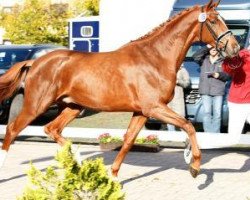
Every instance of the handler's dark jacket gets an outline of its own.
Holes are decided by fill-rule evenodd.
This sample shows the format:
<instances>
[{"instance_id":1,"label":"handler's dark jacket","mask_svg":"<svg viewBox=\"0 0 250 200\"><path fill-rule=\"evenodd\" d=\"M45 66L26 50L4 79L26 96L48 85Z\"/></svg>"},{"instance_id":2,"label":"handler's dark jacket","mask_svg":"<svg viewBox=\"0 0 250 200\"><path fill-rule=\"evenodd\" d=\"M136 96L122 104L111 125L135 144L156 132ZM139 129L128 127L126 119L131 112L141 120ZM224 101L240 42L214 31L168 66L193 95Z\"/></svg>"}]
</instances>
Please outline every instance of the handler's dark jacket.
<instances>
[{"instance_id":1,"label":"handler's dark jacket","mask_svg":"<svg viewBox=\"0 0 250 200\"><path fill-rule=\"evenodd\" d=\"M222 62L223 60L219 58L214 64L211 63L209 57L209 50L206 46L196 52L193 56L195 62L199 64L201 68L199 84L199 93L203 95L222 96L225 94L225 82L229 80L230 80L230 76L226 73L222 71ZM214 72L218 72L219 73L219 77L217 79L211 76L212 72L213 74Z\"/></svg>"}]
</instances>

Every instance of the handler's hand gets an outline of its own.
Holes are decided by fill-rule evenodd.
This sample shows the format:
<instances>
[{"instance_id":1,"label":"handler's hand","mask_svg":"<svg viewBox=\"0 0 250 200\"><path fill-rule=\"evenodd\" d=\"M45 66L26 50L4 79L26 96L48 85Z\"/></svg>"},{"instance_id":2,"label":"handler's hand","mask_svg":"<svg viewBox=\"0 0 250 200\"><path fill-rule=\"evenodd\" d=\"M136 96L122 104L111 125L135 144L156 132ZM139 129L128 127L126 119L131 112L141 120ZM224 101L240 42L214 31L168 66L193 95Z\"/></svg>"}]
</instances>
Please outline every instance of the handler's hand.
<instances>
[{"instance_id":1,"label":"handler's hand","mask_svg":"<svg viewBox=\"0 0 250 200\"><path fill-rule=\"evenodd\" d=\"M219 74L220 73L216 72L212 74L213 77L217 79L219 78Z\"/></svg>"}]
</instances>

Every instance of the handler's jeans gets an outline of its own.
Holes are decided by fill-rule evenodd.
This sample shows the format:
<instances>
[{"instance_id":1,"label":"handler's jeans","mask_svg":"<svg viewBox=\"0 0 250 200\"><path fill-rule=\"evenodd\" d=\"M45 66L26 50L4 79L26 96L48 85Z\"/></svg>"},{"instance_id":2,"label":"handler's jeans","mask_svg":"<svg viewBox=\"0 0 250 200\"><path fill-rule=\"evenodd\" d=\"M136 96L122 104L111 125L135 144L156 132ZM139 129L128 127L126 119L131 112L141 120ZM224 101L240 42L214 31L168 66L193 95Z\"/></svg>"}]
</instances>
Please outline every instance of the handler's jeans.
<instances>
[{"instance_id":1,"label":"handler's jeans","mask_svg":"<svg viewBox=\"0 0 250 200\"><path fill-rule=\"evenodd\" d=\"M220 133L221 123L222 104L223 100L223 96L217 96L205 95L201 95L202 99L203 106L204 110L203 125L204 132L207 132Z\"/></svg>"}]
</instances>

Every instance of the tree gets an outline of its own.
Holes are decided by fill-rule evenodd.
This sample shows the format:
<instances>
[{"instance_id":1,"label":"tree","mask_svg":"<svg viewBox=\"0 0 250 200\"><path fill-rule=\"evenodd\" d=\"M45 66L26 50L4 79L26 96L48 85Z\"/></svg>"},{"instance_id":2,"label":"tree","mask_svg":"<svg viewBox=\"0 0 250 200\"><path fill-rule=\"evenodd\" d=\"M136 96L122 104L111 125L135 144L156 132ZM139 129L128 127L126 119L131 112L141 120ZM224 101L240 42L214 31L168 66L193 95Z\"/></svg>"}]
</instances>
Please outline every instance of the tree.
<instances>
[{"instance_id":1,"label":"tree","mask_svg":"<svg viewBox=\"0 0 250 200\"><path fill-rule=\"evenodd\" d=\"M68 46L68 33L67 29L68 25L67 19L75 17L79 15L99 15L99 0L75 0L69 4L55 4L51 5L49 0L25 0L24 6L16 5L11 13L1 13L0 19L1 25L6 31L5 38L11 40L13 43L18 44L54 43Z\"/></svg>"},{"instance_id":2,"label":"tree","mask_svg":"<svg viewBox=\"0 0 250 200\"><path fill-rule=\"evenodd\" d=\"M90 15L95 15L93 16L98 15L99 15L99 4L100 0L85 0L84 2L84 6L86 10L88 10Z\"/></svg>"},{"instance_id":3,"label":"tree","mask_svg":"<svg viewBox=\"0 0 250 200\"><path fill-rule=\"evenodd\" d=\"M18 44L29 43L56 43L64 45L67 45L67 31L66 27L69 16L67 9L63 10L57 8L50 5L48 1L36 0L26 0L23 6L16 6L10 14L4 15L2 19L4 22L2 23L4 27L6 32L5 37L9 39L14 43Z\"/></svg>"},{"instance_id":4,"label":"tree","mask_svg":"<svg viewBox=\"0 0 250 200\"><path fill-rule=\"evenodd\" d=\"M75 17L80 16L78 15L85 16L90 16L95 15L93 16L99 15L99 4L100 0L73 0L71 4L70 9L72 13L72 16Z\"/></svg>"}]
</instances>

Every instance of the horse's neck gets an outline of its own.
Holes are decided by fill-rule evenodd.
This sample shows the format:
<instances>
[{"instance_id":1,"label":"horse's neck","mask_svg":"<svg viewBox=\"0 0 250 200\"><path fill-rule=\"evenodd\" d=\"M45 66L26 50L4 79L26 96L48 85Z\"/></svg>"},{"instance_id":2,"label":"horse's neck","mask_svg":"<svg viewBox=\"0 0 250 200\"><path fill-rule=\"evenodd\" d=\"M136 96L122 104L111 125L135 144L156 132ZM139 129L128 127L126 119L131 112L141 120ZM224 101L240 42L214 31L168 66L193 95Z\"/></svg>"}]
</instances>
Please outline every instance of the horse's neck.
<instances>
[{"instance_id":1,"label":"horse's neck","mask_svg":"<svg viewBox=\"0 0 250 200\"><path fill-rule=\"evenodd\" d=\"M143 41L144 49L147 48L148 51L157 51L159 56L160 54L162 58L170 59L168 58L171 57L171 59L176 61L176 66L179 66L181 61L183 60L189 48L194 41L197 34L194 29L194 28L198 21L197 17L198 11L197 7L189 11L185 11L177 17L168 22L160 29L150 37Z\"/></svg>"}]
</instances>

